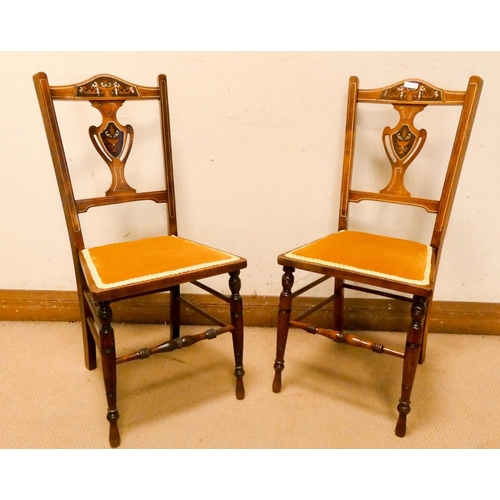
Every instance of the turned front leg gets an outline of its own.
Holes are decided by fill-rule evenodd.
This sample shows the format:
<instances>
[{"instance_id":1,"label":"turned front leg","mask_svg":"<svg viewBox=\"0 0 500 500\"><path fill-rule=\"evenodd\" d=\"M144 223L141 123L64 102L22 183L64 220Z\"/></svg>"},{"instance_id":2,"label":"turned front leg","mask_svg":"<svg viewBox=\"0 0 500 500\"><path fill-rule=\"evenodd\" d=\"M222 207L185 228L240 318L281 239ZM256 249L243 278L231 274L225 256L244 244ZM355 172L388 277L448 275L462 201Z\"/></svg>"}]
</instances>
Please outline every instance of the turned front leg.
<instances>
[{"instance_id":1,"label":"turned front leg","mask_svg":"<svg viewBox=\"0 0 500 500\"><path fill-rule=\"evenodd\" d=\"M284 273L282 277L282 285L283 289L280 296L277 329L277 338L276 357L274 365L275 373L272 388L273 392L277 393L281 391L282 385L282 378L281 374L284 368L284 356L287 342L292 304L292 294L291 289L294 282L294 274L295 268L286 266L283 267Z\"/></svg>"},{"instance_id":2,"label":"turned front leg","mask_svg":"<svg viewBox=\"0 0 500 500\"><path fill-rule=\"evenodd\" d=\"M109 302L103 302L99 304L98 313L101 325L99 332L100 348L103 370L103 374L108 408L106 417L110 425L109 436L109 442L111 447L115 448L119 446L120 442L120 436L117 423L119 418L119 414L117 409L116 386L116 357L114 331L111 325L112 317L112 311Z\"/></svg>"},{"instance_id":3,"label":"turned front leg","mask_svg":"<svg viewBox=\"0 0 500 500\"><path fill-rule=\"evenodd\" d=\"M397 423L395 432L398 437L404 437L406 432L406 419L411 410L410 405L410 398L419 358L423 334L423 322L426 312L427 298L418 296L414 296L413 304L411 310L412 321L408 330L404 357L402 389L401 396L398 406L399 417Z\"/></svg>"},{"instance_id":4,"label":"turned front leg","mask_svg":"<svg viewBox=\"0 0 500 500\"><path fill-rule=\"evenodd\" d=\"M240 271L230 272L229 285L231 291L230 304L231 323L234 328L232 332L233 346L235 362L235 369L234 374L236 378L236 396L238 400L244 399L245 393L243 378L245 373L243 365L243 349L244 341L243 318L243 309L242 298L240 294L241 285L241 281L239 277Z\"/></svg>"}]
</instances>

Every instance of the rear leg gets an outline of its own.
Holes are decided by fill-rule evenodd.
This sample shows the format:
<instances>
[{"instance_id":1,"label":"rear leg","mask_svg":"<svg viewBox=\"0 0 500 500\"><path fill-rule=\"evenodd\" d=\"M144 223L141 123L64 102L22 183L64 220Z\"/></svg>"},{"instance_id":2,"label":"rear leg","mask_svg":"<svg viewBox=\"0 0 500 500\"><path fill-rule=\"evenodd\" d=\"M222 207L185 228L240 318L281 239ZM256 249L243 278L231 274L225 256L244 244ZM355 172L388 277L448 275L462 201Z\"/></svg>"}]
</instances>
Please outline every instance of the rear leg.
<instances>
[{"instance_id":1,"label":"rear leg","mask_svg":"<svg viewBox=\"0 0 500 500\"><path fill-rule=\"evenodd\" d=\"M333 312L334 316L333 321L333 329L340 332L343 331L344 309L344 286L343 288L344 281L339 278L335 278L334 292L335 296L333 304Z\"/></svg>"}]
</instances>

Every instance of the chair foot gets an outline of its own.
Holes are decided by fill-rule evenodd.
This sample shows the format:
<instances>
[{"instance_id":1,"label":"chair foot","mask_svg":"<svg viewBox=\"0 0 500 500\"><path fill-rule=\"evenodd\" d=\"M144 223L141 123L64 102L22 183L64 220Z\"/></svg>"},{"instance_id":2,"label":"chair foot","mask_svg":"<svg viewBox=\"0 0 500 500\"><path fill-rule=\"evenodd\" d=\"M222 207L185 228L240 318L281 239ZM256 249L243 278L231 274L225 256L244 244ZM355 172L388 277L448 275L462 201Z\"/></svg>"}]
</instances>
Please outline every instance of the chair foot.
<instances>
[{"instance_id":1,"label":"chair foot","mask_svg":"<svg viewBox=\"0 0 500 500\"><path fill-rule=\"evenodd\" d=\"M236 384L236 398L239 400L243 400L245 397L245 393L244 384L242 379L237 379Z\"/></svg>"},{"instance_id":2,"label":"chair foot","mask_svg":"<svg viewBox=\"0 0 500 500\"><path fill-rule=\"evenodd\" d=\"M108 411L106 419L110 422L109 435L109 443L112 448L116 448L119 447L121 440L117 422L119 418L119 414L117 410Z\"/></svg>"},{"instance_id":3,"label":"chair foot","mask_svg":"<svg viewBox=\"0 0 500 500\"><path fill-rule=\"evenodd\" d=\"M398 419L398 420L395 431L396 436L402 438L405 436L406 432L406 416L404 416L400 415Z\"/></svg>"},{"instance_id":4,"label":"chair foot","mask_svg":"<svg viewBox=\"0 0 500 500\"><path fill-rule=\"evenodd\" d=\"M272 387L272 391L275 393L277 393L281 392L282 384L281 377L281 373L276 372L274 378Z\"/></svg>"},{"instance_id":5,"label":"chair foot","mask_svg":"<svg viewBox=\"0 0 500 500\"><path fill-rule=\"evenodd\" d=\"M396 436L400 437L404 437L406 433L406 426L407 416L410 412L410 404L400 400L397 408L399 413L398 421L397 422L395 432Z\"/></svg>"},{"instance_id":6,"label":"chair foot","mask_svg":"<svg viewBox=\"0 0 500 500\"><path fill-rule=\"evenodd\" d=\"M244 374L245 374L243 366L239 366L235 368L236 384L236 398L239 400L243 400L245 396L245 391L243 379Z\"/></svg>"},{"instance_id":7,"label":"chair foot","mask_svg":"<svg viewBox=\"0 0 500 500\"><path fill-rule=\"evenodd\" d=\"M284 363L279 361L276 361L274 366L275 372L274 378L272 386L272 389L274 393L278 393L281 391L282 387L282 377L281 375L284 368Z\"/></svg>"},{"instance_id":8,"label":"chair foot","mask_svg":"<svg viewBox=\"0 0 500 500\"><path fill-rule=\"evenodd\" d=\"M117 425L112 425L110 426L109 439L109 443L111 448L117 448L120 446L121 440L119 432L118 427Z\"/></svg>"}]
</instances>

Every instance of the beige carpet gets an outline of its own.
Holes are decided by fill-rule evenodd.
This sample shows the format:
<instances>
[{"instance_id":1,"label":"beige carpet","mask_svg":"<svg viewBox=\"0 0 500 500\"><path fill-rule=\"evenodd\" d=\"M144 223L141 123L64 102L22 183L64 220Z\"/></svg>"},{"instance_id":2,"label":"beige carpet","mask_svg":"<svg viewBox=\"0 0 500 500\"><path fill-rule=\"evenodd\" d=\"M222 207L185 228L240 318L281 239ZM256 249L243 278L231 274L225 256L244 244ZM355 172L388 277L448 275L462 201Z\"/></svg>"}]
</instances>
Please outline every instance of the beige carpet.
<instances>
[{"instance_id":1,"label":"beige carpet","mask_svg":"<svg viewBox=\"0 0 500 500\"><path fill-rule=\"evenodd\" d=\"M500 365L500 337L432 334L429 341L427 362L419 367L413 393L407 436L401 439L394 435L401 379L401 360L334 343L322 337L291 329L283 376L284 386L280 395L271 392L275 348L275 330L262 328L247 328L245 340L246 398L239 402L234 396L233 360L230 334L178 351L118 366L118 405L120 413L121 448L200 449L331 449L500 448ZM2 369L0 392L2 406L0 414L0 448L51 448L62 449L107 448L108 423L105 418L106 406L100 366L91 373L84 368L79 324L0 322L0 334ZM116 325L118 354L165 340L166 328L158 325ZM405 337L401 334L383 333L376 336L390 347L400 348ZM202 331L201 327L187 327L183 334Z\"/></svg>"}]
</instances>

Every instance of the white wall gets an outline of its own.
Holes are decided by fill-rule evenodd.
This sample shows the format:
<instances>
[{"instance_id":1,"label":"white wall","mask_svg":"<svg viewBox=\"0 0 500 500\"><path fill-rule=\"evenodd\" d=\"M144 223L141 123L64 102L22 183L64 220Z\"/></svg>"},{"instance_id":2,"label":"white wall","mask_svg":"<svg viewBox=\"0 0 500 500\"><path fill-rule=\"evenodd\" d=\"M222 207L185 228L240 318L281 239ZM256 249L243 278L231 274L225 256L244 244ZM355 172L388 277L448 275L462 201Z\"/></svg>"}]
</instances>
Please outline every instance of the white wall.
<instances>
[{"instance_id":1,"label":"white wall","mask_svg":"<svg viewBox=\"0 0 500 500\"><path fill-rule=\"evenodd\" d=\"M135 53L97 52L0 52L0 173L0 236L0 289L74 289L74 277L59 196L31 76L45 70L52 84L76 83L99 73L110 73L137 84L155 85L157 73L166 73L168 79L180 234L248 258L249 266L242 273L242 294L279 295L282 271L275 261L278 254L335 230L342 156L347 83L350 75L357 75L363 88L383 86L405 78L418 77L443 88L463 89L473 73L483 77L485 84L444 249L436 295L437 300L497 302L500 298L500 267L497 256L500 245L499 205L500 181L499 142L500 104L496 94L500 84L500 52L147 52ZM147 234L156 228L145 211L137 221L142 227L131 236ZM126 236L128 216L121 218L115 233ZM129 161L131 169L140 164L133 151ZM380 216L365 210L365 222ZM418 238L404 223L397 228ZM93 124L100 124L99 115L92 109ZM83 158L93 148L88 141L82 154ZM99 221L102 235L110 227Z\"/></svg>"}]
</instances>

